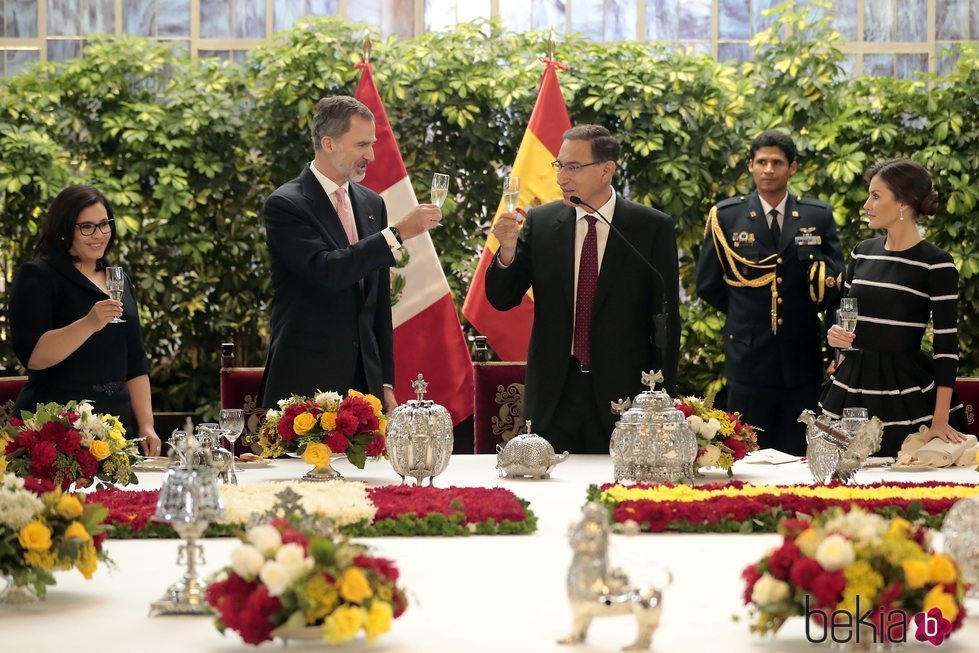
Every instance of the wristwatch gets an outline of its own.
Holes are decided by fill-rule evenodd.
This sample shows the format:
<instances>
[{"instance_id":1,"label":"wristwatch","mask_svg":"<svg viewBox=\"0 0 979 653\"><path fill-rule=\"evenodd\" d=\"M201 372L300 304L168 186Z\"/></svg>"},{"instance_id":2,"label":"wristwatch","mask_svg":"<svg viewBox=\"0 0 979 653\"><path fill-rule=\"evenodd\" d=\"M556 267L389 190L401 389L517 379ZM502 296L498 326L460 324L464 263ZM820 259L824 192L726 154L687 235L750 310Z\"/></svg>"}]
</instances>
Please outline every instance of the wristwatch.
<instances>
[{"instance_id":1,"label":"wristwatch","mask_svg":"<svg viewBox=\"0 0 979 653\"><path fill-rule=\"evenodd\" d=\"M391 226L389 229L400 245L403 245L403 239L400 233L400 231L397 227Z\"/></svg>"}]
</instances>

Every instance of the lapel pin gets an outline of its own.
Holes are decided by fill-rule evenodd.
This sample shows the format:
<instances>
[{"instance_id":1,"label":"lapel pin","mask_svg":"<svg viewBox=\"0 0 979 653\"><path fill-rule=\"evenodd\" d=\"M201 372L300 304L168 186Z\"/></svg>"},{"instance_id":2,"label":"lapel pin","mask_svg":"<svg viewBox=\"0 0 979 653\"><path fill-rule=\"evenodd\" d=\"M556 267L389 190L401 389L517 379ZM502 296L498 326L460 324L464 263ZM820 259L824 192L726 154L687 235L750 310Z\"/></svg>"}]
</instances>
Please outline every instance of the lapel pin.
<instances>
[{"instance_id":1,"label":"lapel pin","mask_svg":"<svg viewBox=\"0 0 979 653\"><path fill-rule=\"evenodd\" d=\"M753 218L757 217L757 212L753 210L750 213L750 217Z\"/></svg>"},{"instance_id":2,"label":"lapel pin","mask_svg":"<svg viewBox=\"0 0 979 653\"><path fill-rule=\"evenodd\" d=\"M792 212L792 216L798 218L799 216L799 212L794 210Z\"/></svg>"},{"instance_id":3,"label":"lapel pin","mask_svg":"<svg viewBox=\"0 0 979 653\"><path fill-rule=\"evenodd\" d=\"M372 214L368 214L368 219L372 221L374 220L374 218Z\"/></svg>"}]
</instances>

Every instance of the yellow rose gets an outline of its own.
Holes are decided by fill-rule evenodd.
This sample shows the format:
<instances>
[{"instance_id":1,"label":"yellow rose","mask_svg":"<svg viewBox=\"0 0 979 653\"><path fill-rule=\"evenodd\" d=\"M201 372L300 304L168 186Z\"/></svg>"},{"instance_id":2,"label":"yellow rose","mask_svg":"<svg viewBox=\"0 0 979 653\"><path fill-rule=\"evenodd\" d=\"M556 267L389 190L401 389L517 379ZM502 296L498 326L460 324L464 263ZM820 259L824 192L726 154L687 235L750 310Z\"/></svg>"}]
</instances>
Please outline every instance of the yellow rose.
<instances>
[{"instance_id":1,"label":"yellow rose","mask_svg":"<svg viewBox=\"0 0 979 653\"><path fill-rule=\"evenodd\" d=\"M928 569L931 582L946 584L955 582L958 577L957 570L954 563L947 556L940 554L936 554L931 557L928 565Z\"/></svg>"},{"instance_id":2,"label":"yellow rose","mask_svg":"<svg viewBox=\"0 0 979 653\"><path fill-rule=\"evenodd\" d=\"M79 521L74 521L66 528L63 538L68 539L73 537L81 539L85 541L90 541L91 537L83 525Z\"/></svg>"},{"instance_id":3,"label":"yellow rose","mask_svg":"<svg viewBox=\"0 0 979 653\"><path fill-rule=\"evenodd\" d=\"M89 451L95 459L100 461L106 459L111 453L110 445L107 442L99 440L93 440L89 447Z\"/></svg>"},{"instance_id":4,"label":"yellow rose","mask_svg":"<svg viewBox=\"0 0 979 653\"><path fill-rule=\"evenodd\" d=\"M813 557L820 544L820 539L815 529L811 527L804 531L795 539L795 543L800 549L803 554L808 557Z\"/></svg>"},{"instance_id":5,"label":"yellow rose","mask_svg":"<svg viewBox=\"0 0 979 653\"><path fill-rule=\"evenodd\" d=\"M297 435L303 435L309 432L317 423L317 419L310 413L300 413L294 420L293 429Z\"/></svg>"},{"instance_id":6,"label":"yellow rose","mask_svg":"<svg viewBox=\"0 0 979 653\"><path fill-rule=\"evenodd\" d=\"M320 425L323 430L332 432L336 427L336 423L337 413L328 411L323 413L320 418Z\"/></svg>"},{"instance_id":7,"label":"yellow rose","mask_svg":"<svg viewBox=\"0 0 979 653\"><path fill-rule=\"evenodd\" d=\"M2 474L6 472L7 466L8 463L6 458L2 456L0 456L0 474Z\"/></svg>"},{"instance_id":8,"label":"yellow rose","mask_svg":"<svg viewBox=\"0 0 979 653\"><path fill-rule=\"evenodd\" d=\"M377 397L371 394L364 395L364 397L372 407L374 411L375 416L380 417L383 413L383 408L381 400Z\"/></svg>"},{"instance_id":9,"label":"yellow rose","mask_svg":"<svg viewBox=\"0 0 979 653\"><path fill-rule=\"evenodd\" d=\"M324 638L335 645L341 643L352 640L364 623L365 617L365 609L355 606L341 606L334 611L325 621L323 625Z\"/></svg>"},{"instance_id":10,"label":"yellow rose","mask_svg":"<svg viewBox=\"0 0 979 653\"><path fill-rule=\"evenodd\" d=\"M901 562L905 577L905 583L909 589L916 589L922 587L928 582L929 576L929 564L923 561L914 559L906 559Z\"/></svg>"},{"instance_id":11,"label":"yellow rose","mask_svg":"<svg viewBox=\"0 0 979 653\"><path fill-rule=\"evenodd\" d=\"M372 598L373 594L366 576L360 568L354 567L350 567L341 574L338 584L342 598L353 603L361 603L368 598Z\"/></svg>"},{"instance_id":12,"label":"yellow rose","mask_svg":"<svg viewBox=\"0 0 979 653\"><path fill-rule=\"evenodd\" d=\"M312 442L307 444L302 456L302 460L309 464L319 467L325 466L330 462L331 450L326 444Z\"/></svg>"},{"instance_id":13,"label":"yellow rose","mask_svg":"<svg viewBox=\"0 0 979 653\"><path fill-rule=\"evenodd\" d=\"M944 591L941 585L936 585L926 594L924 598L922 611L926 613L935 607L939 608L943 617L954 622L958 615L959 609L954 596Z\"/></svg>"},{"instance_id":14,"label":"yellow rose","mask_svg":"<svg viewBox=\"0 0 979 653\"><path fill-rule=\"evenodd\" d=\"M56 509L59 515L67 519L75 519L83 513L83 508L82 504L75 496L66 494L61 496L58 502Z\"/></svg>"},{"instance_id":15,"label":"yellow rose","mask_svg":"<svg viewBox=\"0 0 979 653\"><path fill-rule=\"evenodd\" d=\"M912 526L912 524L907 520L899 517L893 519L890 524L887 535L894 535L903 536L908 533Z\"/></svg>"},{"instance_id":16,"label":"yellow rose","mask_svg":"<svg viewBox=\"0 0 979 653\"><path fill-rule=\"evenodd\" d=\"M383 418L378 420L378 424L379 424L378 428L381 434L386 436L386 432L388 420Z\"/></svg>"},{"instance_id":17,"label":"yellow rose","mask_svg":"<svg viewBox=\"0 0 979 653\"><path fill-rule=\"evenodd\" d=\"M91 544L84 547L76 564L78 569L86 579L91 579L98 566L98 560L95 547Z\"/></svg>"},{"instance_id":18,"label":"yellow rose","mask_svg":"<svg viewBox=\"0 0 979 653\"><path fill-rule=\"evenodd\" d=\"M372 642L379 636L390 631L393 614L393 609L389 603L375 600L368 611L364 627L365 632L368 642Z\"/></svg>"},{"instance_id":19,"label":"yellow rose","mask_svg":"<svg viewBox=\"0 0 979 653\"><path fill-rule=\"evenodd\" d=\"M41 521L35 520L23 527L19 532L19 541L22 547L29 551L36 551L40 552L47 551L52 545L51 537L52 533L50 529Z\"/></svg>"}]
</instances>

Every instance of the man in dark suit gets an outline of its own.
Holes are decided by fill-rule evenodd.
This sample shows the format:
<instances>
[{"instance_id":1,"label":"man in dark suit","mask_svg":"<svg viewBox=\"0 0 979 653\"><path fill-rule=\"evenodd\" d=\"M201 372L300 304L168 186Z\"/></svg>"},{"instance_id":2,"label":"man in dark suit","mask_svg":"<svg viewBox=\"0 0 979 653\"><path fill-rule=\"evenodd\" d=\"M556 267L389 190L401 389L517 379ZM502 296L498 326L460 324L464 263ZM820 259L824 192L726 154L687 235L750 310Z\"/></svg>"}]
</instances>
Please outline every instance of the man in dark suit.
<instances>
[{"instance_id":1,"label":"man in dark suit","mask_svg":"<svg viewBox=\"0 0 979 653\"><path fill-rule=\"evenodd\" d=\"M729 410L740 412L747 422L764 430L759 435L760 445L799 455L805 451L805 427L797 421L802 410L817 408L824 367L822 311L828 311L831 320L839 298L843 258L831 207L822 201L788 194L788 182L797 169L795 144L787 134L772 130L761 133L751 144L749 169L758 189L749 195L724 199L711 210L697 268L697 293L706 301L728 316L723 330Z\"/></svg>"},{"instance_id":2,"label":"man in dark suit","mask_svg":"<svg viewBox=\"0 0 979 653\"><path fill-rule=\"evenodd\" d=\"M375 130L373 116L367 106L349 96L325 98L318 103L311 130L315 158L297 177L275 190L266 201L265 213L272 274L271 341L260 393L262 406L270 407L293 394L309 395L318 390L344 392L351 388L381 397L387 410L395 408L393 342L389 272L402 243L436 226L441 218L439 207L420 204L395 226L388 227L385 203L379 195L356 183L365 177L367 167L374 159Z\"/></svg>"},{"instance_id":3,"label":"man in dark suit","mask_svg":"<svg viewBox=\"0 0 979 653\"><path fill-rule=\"evenodd\" d=\"M587 124L567 131L554 166L564 199L528 211L522 225L518 214L502 213L493 230L501 245L486 275L486 293L490 303L500 311L516 307L531 286L534 294L534 320L528 354L524 413L535 429L557 448L582 453L609 453L609 439L616 417L610 411L610 402L642 392L641 373L653 369L664 371L668 390L675 384L679 344L678 263L673 221L665 214L617 195L611 185L621 147L607 129ZM656 347L653 315L662 312L664 287L669 316L663 356ZM617 228L617 234L595 215L596 209ZM641 254L630 251L627 239Z\"/></svg>"}]
</instances>

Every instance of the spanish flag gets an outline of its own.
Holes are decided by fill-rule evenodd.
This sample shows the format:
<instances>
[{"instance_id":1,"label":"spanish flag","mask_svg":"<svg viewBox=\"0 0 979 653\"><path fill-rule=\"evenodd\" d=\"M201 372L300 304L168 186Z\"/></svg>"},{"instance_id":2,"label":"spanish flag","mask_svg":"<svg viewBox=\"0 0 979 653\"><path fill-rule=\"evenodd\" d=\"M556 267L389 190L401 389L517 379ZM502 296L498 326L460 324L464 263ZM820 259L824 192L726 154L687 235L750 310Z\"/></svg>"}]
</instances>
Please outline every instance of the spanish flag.
<instances>
[{"instance_id":1,"label":"spanish flag","mask_svg":"<svg viewBox=\"0 0 979 653\"><path fill-rule=\"evenodd\" d=\"M560 199L561 195L551 163L557 156L564 132L572 127L559 84L556 69L563 66L549 59L542 59L546 66L539 89L536 103L513 165L512 174L521 178L519 206L526 209ZM504 313L492 307L485 295L485 273L500 246L492 232L488 237L463 307L463 314L480 334L486 336L488 343L503 361L526 361L527 353L533 319L533 299L530 291L518 307ZM505 211L502 198L493 222Z\"/></svg>"}]
</instances>

